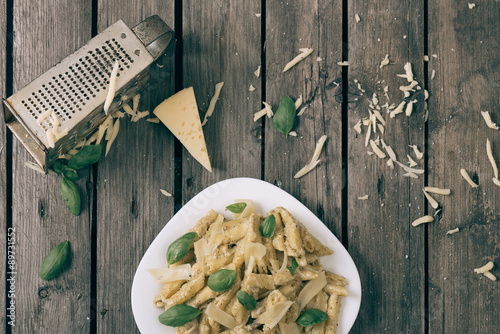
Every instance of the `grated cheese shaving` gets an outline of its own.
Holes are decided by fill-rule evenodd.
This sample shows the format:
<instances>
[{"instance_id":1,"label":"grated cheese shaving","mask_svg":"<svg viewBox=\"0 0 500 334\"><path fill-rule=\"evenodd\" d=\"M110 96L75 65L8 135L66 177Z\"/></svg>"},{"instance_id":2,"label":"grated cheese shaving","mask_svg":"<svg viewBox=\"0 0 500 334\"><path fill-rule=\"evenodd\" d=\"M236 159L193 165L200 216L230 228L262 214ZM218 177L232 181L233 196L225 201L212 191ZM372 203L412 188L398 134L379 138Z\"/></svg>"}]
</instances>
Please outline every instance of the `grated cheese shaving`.
<instances>
[{"instance_id":1,"label":"grated cheese shaving","mask_svg":"<svg viewBox=\"0 0 500 334\"><path fill-rule=\"evenodd\" d=\"M255 265L255 258L254 256L250 256L249 260L245 263L247 263L247 268L245 270L245 275L249 275L249 274L253 273L253 272Z\"/></svg>"},{"instance_id":2,"label":"grated cheese shaving","mask_svg":"<svg viewBox=\"0 0 500 334\"><path fill-rule=\"evenodd\" d=\"M107 116L107 114L110 106L114 98L116 86L116 82L118 70L119 68L118 61L115 61L110 77L109 82L109 88L107 96L104 105L104 111Z\"/></svg>"},{"instance_id":3,"label":"grated cheese shaving","mask_svg":"<svg viewBox=\"0 0 500 334\"><path fill-rule=\"evenodd\" d=\"M52 132L54 135L56 141L62 138L67 135L69 130L67 128L60 132L58 127L54 127L52 130Z\"/></svg>"},{"instance_id":4,"label":"grated cheese shaving","mask_svg":"<svg viewBox=\"0 0 500 334\"><path fill-rule=\"evenodd\" d=\"M421 217L415 220L412 224L413 226L417 226L424 223L429 223L434 221L434 218L431 216L427 215L422 217Z\"/></svg>"},{"instance_id":5,"label":"grated cheese shaving","mask_svg":"<svg viewBox=\"0 0 500 334\"><path fill-rule=\"evenodd\" d=\"M459 232L459 228L457 226L457 228L449 230L446 232L446 235L449 235Z\"/></svg>"},{"instance_id":6,"label":"grated cheese shaving","mask_svg":"<svg viewBox=\"0 0 500 334\"><path fill-rule=\"evenodd\" d=\"M489 272L485 272L484 275L486 277L493 281L496 281L497 278L492 273L488 271Z\"/></svg>"},{"instance_id":7,"label":"grated cheese shaving","mask_svg":"<svg viewBox=\"0 0 500 334\"><path fill-rule=\"evenodd\" d=\"M424 155L424 153L419 151L418 147L416 146L418 145L410 145L408 146L412 148L415 155L418 160L422 159Z\"/></svg>"},{"instance_id":8,"label":"grated cheese shaving","mask_svg":"<svg viewBox=\"0 0 500 334\"><path fill-rule=\"evenodd\" d=\"M386 54L384 59L381 61L380 65L380 69L381 69L385 66L389 64L390 60L389 61L389 56L390 55Z\"/></svg>"},{"instance_id":9,"label":"grated cheese shaving","mask_svg":"<svg viewBox=\"0 0 500 334\"><path fill-rule=\"evenodd\" d=\"M474 272L478 274L482 274L486 276L488 278L493 281L496 281L497 278L489 271L494 268L494 263L491 261L482 267L474 269Z\"/></svg>"},{"instance_id":10,"label":"grated cheese shaving","mask_svg":"<svg viewBox=\"0 0 500 334\"><path fill-rule=\"evenodd\" d=\"M258 66L257 70L255 72L254 70L254 74L258 79L260 75L261 66Z\"/></svg>"},{"instance_id":11,"label":"grated cheese shaving","mask_svg":"<svg viewBox=\"0 0 500 334\"><path fill-rule=\"evenodd\" d=\"M349 66L349 62L347 61L344 61L336 63L340 66Z\"/></svg>"},{"instance_id":12,"label":"grated cheese shaving","mask_svg":"<svg viewBox=\"0 0 500 334\"><path fill-rule=\"evenodd\" d=\"M304 106L297 114L297 116L302 116L307 108L307 106Z\"/></svg>"},{"instance_id":13,"label":"grated cheese shaving","mask_svg":"<svg viewBox=\"0 0 500 334\"><path fill-rule=\"evenodd\" d=\"M147 122L154 123L158 123L161 121L156 117L152 118L150 118L146 119Z\"/></svg>"},{"instance_id":14,"label":"grated cheese shaving","mask_svg":"<svg viewBox=\"0 0 500 334\"><path fill-rule=\"evenodd\" d=\"M370 151L367 151L367 154L370 156L374 155L374 153Z\"/></svg>"},{"instance_id":15,"label":"grated cheese shaving","mask_svg":"<svg viewBox=\"0 0 500 334\"><path fill-rule=\"evenodd\" d=\"M402 175L405 177L408 177L418 179L418 175L415 175L417 174L410 172L408 172Z\"/></svg>"},{"instance_id":16,"label":"grated cheese shaving","mask_svg":"<svg viewBox=\"0 0 500 334\"><path fill-rule=\"evenodd\" d=\"M51 111L47 111L43 113L38 117L38 120L41 125L51 114Z\"/></svg>"},{"instance_id":17,"label":"grated cheese shaving","mask_svg":"<svg viewBox=\"0 0 500 334\"><path fill-rule=\"evenodd\" d=\"M488 111L481 111L481 115L482 115L488 127L492 129L499 130L499 128L491 119L491 117Z\"/></svg>"},{"instance_id":18,"label":"grated cheese shaving","mask_svg":"<svg viewBox=\"0 0 500 334\"><path fill-rule=\"evenodd\" d=\"M46 131L47 142L48 142L49 147L54 148L55 146L55 142L56 140L53 132L52 129L50 129Z\"/></svg>"},{"instance_id":19,"label":"grated cheese shaving","mask_svg":"<svg viewBox=\"0 0 500 334\"><path fill-rule=\"evenodd\" d=\"M167 191L163 189L160 189L160 192L165 196L170 197L173 195Z\"/></svg>"},{"instance_id":20,"label":"grated cheese shaving","mask_svg":"<svg viewBox=\"0 0 500 334\"><path fill-rule=\"evenodd\" d=\"M125 113L122 112L118 110L115 111L110 115L114 118L123 118L125 114Z\"/></svg>"},{"instance_id":21,"label":"grated cheese shaving","mask_svg":"<svg viewBox=\"0 0 500 334\"><path fill-rule=\"evenodd\" d=\"M431 79L432 81L435 77L436 72L435 69L433 69L431 75Z\"/></svg>"},{"instance_id":22,"label":"grated cheese shaving","mask_svg":"<svg viewBox=\"0 0 500 334\"><path fill-rule=\"evenodd\" d=\"M126 113L130 115L132 117L136 115L136 114L132 108L126 103L125 102L122 106L122 108L125 112Z\"/></svg>"},{"instance_id":23,"label":"grated cheese shaving","mask_svg":"<svg viewBox=\"0 0 500 334\"><path fill-rule=\"evenodd\" d=\"M428 100L429 96L429 92L426 90L424 90L424 100Z\"/></svg>"},{"instance_id":24,"label":"grated cheese shaving","mask_svg":"<svg viewBox=\"0 0 500 334\"><path fill-rule=\"evenodd\" d=\"M270 104L266 102L263 102L268 118L269 118L273 117L274 113L273 112Z\"/></svg>"},{"instance_id":25,"label":"grated cheese shaving","mask_svg":"<svg viewBox=\"0 0 500 334\"><path fill-rule=\"evenodd\" d=\"M358 121L354 127L353 127L355 131L359 134L361 134L362 131L361 126L362 125L361 120L358 120Z\"/></svg>"},{"instance_id":26,"label":"grated cheese shaving","mask_svg":"<svg viewBox=\"0 0 500 334\"><path fill-rule=\"evenodd\" d=\"M303 102L302 95L300 95L298 99L295 102L295 106L296 110L298 110L302 104Z\"/></svg>"},{"instance_id":27,"label":"grated cheese shaving","mask_svg":"<svg viewBox=\"0 0 500 334\"><path fill-rule=\"evenodd\" d=\"M424 190L428 192L443 195L450 195L451 191L450 189L446 189L434 187L432 187L426 186L428 187L424 187Z\"/></svg>"},{"instance_id":28,"label":"grated cheese shaving","mask_svg":"<svg viewBox=\"0 0 500 334\"><path fill-rule=\"evenodd\" d=\"M257 18L261 17L261 13L255 13L255 15Z\"/></svg>"},{"instance_id":29,"label":"grated cheese shaving","mask_svg":"<svg viewBox=\"0 0 500 334\"><path fill-rule=\"evenodd\" d=\"M112 117L108 115L101 125L99 125L98 132L97 141L96 139L96 144L100 144L105 133L110 127L113 123L112 122Z\"/></svg>"},{"instance_id":30,"label":"grated cheese shaving","mask_svg":"<svg viewBox=\"0 0 500 334\"><path fill-rule=\"evenodd\" d=\"M498 179L498 168L492 154L492 148L489 139L487 139L486 148L488 158L492 166L494 175L494 179Z\"/></svg>"},{"instance_id":31,"label":"grated cheese shaving","mask_svg":"<svg viewBox=\"0 0 500 334\"><path fill-rule=\"evenodd\" d=\"M386 156L384 152L379 148L373 140L370 140L370 145L374 153L381 159L385 158Z\"/></svg>"},{"instance_id":32,"label":"grated cheese shaving","mask_svg":"<svg viewBox=\"0 0 500 334\"><path fill-rule=\"evenodd\" d=\"M403 164L398 161L395 161L397 164L407 172L410 173L410 172L416 174L423 174L424 172L424 170L422 169L415 169L407 166Z\"/></svg>"},{"instance_id":33,"label":"grated cheese shaving","mask_svg":"<svg viewBox=\"0 0 500 334\"><path fill-rule=\"evenodd\" d=\"M377 126L379 130L383 135L385 131L385 130L384 126L381 124L377 124Z\"/></svg>"},{"instance_id":34,"label":"grated cheese shaving","mask_svg":"<svg viewBox=\"0 0 500 334\"><path fill-rule=\"evenodd\" d=\"M136 94L132 99L133 103L133 110L134 114L137 113L139 103L141 95L140 94Z\"/></svg>"},{"instance_id":35,"label":"grated cheese shaving","mask_svg":"<svg viewBox=\"0 0 500 334\"><path fill-rule=\"evenodd\" d=\"M384 125L385 127L386 123L384 119L380 113L380 111L376 109L374 109L373 112L376 117L382 125Z\"/></svg>"},{"instance_id":36,"label":"grated cheese shaving","mask_svg":"<svg viewBox=\"0 0 500 334\"><path fill-rule=\"evenodd\" d=\"M267 328L271 329L275 327L281 320L291 306L295 302L289 301L285 301L283 302L279 302L275 304L255 319L254 323L264 324ZM325 281L326 284L326 278Z\"/></svg>"},{"instance_id":37,"label":"grated cheese shaving","mask_svg":"<svg viewBox=\"0 0 500 334\"><path fill-rule=\"evenodd\" d=\"M404 65L405 74L397 74L397 76L402 78L406 78L408 82L413 82L413 74L411 64L412 63L408 62Z\"/></svg>"},{"instance_id":38,"label":"grated cheese shaving","mask_svg":"<svg viewBox=\"0 0 500 334\"><path fill-rule=\"evenodd\" d=\"M298 136L296 132L297 131L290 131L288 134L291 136L297 137Z\"/></svg>"},{"instance_id":39,"label":"grated cheese shaving","mask_svg":"<svg viewBox=\"0 0 500 334\"><path fill-rule=\"evenodd\" d=\"M286 65L283 71L284 72L288 71L291 68L311 54L313 51L313 49L311 48L302 48L301 50L300 48L301 53L289 62Z\"/></svg>"},{"instance_id":40,"label":"grated cheese shaving","mask_svg":"<svg viewBox=\"0 0 500 334\"><path fill-rule=\"evenodd\" d=\"M407 157L409 161L409 167L416 167L418 164L412 159L410 155L407 155Z\"/></svg>"},{"instance_id":41,"label":"grated cheese shaving","mask_svg":"<svg viewBox=\"0 0 500 334\"><path fill-rule=\"evenodd\" d=\"M374 134L376 134L377 126L376 127L377 123L376 123L377 121L376 116L373 114L372 113L370 117L372 121L372 129Z\"/></svg>"},{"instance_id":42,"label":"grated cheese shaving","mask_svg":"<svg viewBox=\"0 0 500 334\"><path fill-rule=\"evenodd\" d=\"M311 160L308 165L307 165L298 172L294 177L295 179L302 177L313 169L319 164L320 160L318 159L322 151L323 146L328 136L324 135L318 140L318 141L316 145L315 151Z\"/></svg>"},{"instance_id":43,"label":"grated cheese shaving","mask_svg":"<svg viewBox=\"0 0 500 334\"><path fill-rule=\"evenodd\" d=\"M405 113L407 117L411 116L411 115L413 111L413 104L417 101L415 100L411 101L409 101L406 107Z\"/></svg>"},{"instance_id":44,"label":"grated cheese shaving","mask_svg":"<svg viewBox=\"0 0 500 334\"><path fill-rule=\"evenodd\" d=\"M236 327L237 326L237 322L233 316L227 313L217 306L216 306L214 302L211 302L207 307L204 312L208 317L226 327L230 329L232 329Z\"/></svg>"},{"instance_id":45,"label":"grated cheese shaving","mask_svg":"<svg viewBox=\"0 0 500 334\"><path fill-rule=\"evenodd\" d=\"M164 284L165 283L191 279L191 264L184 264L180 265L161 268L147 269L151 276L160 283Z\"/></svg>"},{"instance_id":46,"label":"grated cheese shaving","mask_svg":"<svg viewBox=\"0 0 500 334\"><path fill-rule=\"evenodd\" d=\"M475 7L475 3L468 3L468 5L469 9L473 9Z\"/></svg>"},{"instance_id":47,"label":"grated cheese shaving","mask_svg":"<svg viewBox=\"0 0 500 334\"><path fill-rule=\"evenodd\" d=\"M106 147L105 156L107 156L112 145L117 136L119 129L119 119L117 119L113 126L113 127L111 130L111 135L107 143ZM109 134L109 131L108 132Z\"/></svg>"},{"instance_id":48,"label":"grated cheese shaving","mask_svg":"<svg viewBox=\"0 0 500 334\"><path fill-rule=\"evenodd\" d=\"M57 112L52 112L51 115L52 121L52 125L54 128L59 126L61 124L59 119L56 113Z\"/></svg>"},{"instance_id":49,"label":"grated cheese shaving","mask_svg":"<svg viewBox=\"0 0 500 334\"><path fill-rule=\"evenodd\" d=\"M428 201L434 209L437 209L439 207L439 203L431 196L424 190L423 189L424 194Z\"/></svg>"},{"instance_id":50,"label":"grated cheese shaving","mask_svg":"<svg viewBox=\"0 0 500 334\"><path fill-rule=\"evenodd\" d=\"M395 118L396 115L402 113L406 102L404 101L402 101L395 109L390 112L390 118Z\"/></svg>"},{"instance_id":51,"label":"grated cheese shaving","mask_svg":"<svg viewBox=\"0 0 500 334\"><path fill-rule=\"evenodd\" d=\"M26 161L25 164L25 166L41 174L45 174L45 171L36 164L32 162Z\"/></svg>"},{"instance_id":52,"label":"grated cheese shaving","mask_svg":"<svg viewBox=\"0 0 500 334\"><path fill-rule=\"evenodd\" d=\"M299 312L324 288L327 282L324 270L318 276L318 277L308 282L300 292L297 297L297 301L299 308Z\"/></svg>"},{"instance_id":53,"label":"grated cheese shaving","mask_svg":"<svg viewBox=\"0 0 500 334\"><path fill-rule=\"evenodd\" d=\"M254 122L255 122L264 116L268 114L267 113L266 109L262 109L261 111L254 113Z\"/></svg>"},{"instance_id":54,"label":"grated cheese shaving","mask_svg":"<svg viewBox=\"0 0 500 334\"><path fill-rule=\"evenodd\" d=\"M151 113L148 111L144 111L142 112L137 112L137 114L136 115L132 117L131 122L136 122L145 117L149 115Z\"/></svg>"},{"instance_id":55,"label":"grated cheese shaving","mask_svg":"<svg viewBox=\"0 0 500 334\"><path fill-rule=\"evenodd\" d=\"M425 62L428 62L429 60L429 56L428 55L424 55L424 58L423 58Z\"/></svg>"},{"instance_id":56,"label":"grated cheese shaving","mask_svg":"<svg viewBox=\"0 0 500 334\"><path fill-rule=\"evenodd\" d=\"M473 188L477 188L479 185L474 182L470 177L465 169L461 168L463 169L460 169L460 172L462 176Z\"/></svg>"},{"instance_id":57,"label":"grated cheese shaving","mask_svg":"<svg viewBox=\"0 0 500 334\"><path fill-rule=\"evenodd\" d=\"M255 87L252 85L250 85L249 90L251 92L255 91Z\"/></svg>"},{"instance_id":58,"label":"grated cheese shaving","mask_svg":"<svg viewBox=\"0 0 500 334\"><path fill-rule=\"evenodd\" d=\"M281 273L285 272L286 269L288 264L288 255L286 250L285 248L284 253L283 262L281 267L280 268L277 273Z\"/></svg>"},{"instance_id":59,"label":"grated cheese shaving","mask_svg":"<svg viewBox=\"0 0 500 334\"><path fill-rule=\"evenodd\" d=\"M387 152L391 160L396 161L397 159L396 155L394 151L391 146L386 145L385 141L382 138L381 141L383 147Z\"/></svg>"},{"instance_id":60,"label":"grated cheese shaving","mask_svg":"<svg viewBox=\"0 0 500 334\"><path fill-rule=\"evenodd\" d=\"M216 103L219 97L222 88L224 84L224 82L220 82L215 85L215 91L205 115L204 119L201 125L204 126L207 122L209 117L211 117L214 111Z\"/></svg>"},{"instance_id":61,"label":"grated cheese shaving","mask_svg":"<svg viewBox=\"0 0 500 334\"><path fill-rule=\"evenodd\" d=\"M369 143L370 139L371 131L371 121L370 124L369 123L368 128L365 139L365 147L367 147Z\"/></svg>"},{"instance_id":62,"label":"grated cheese shaving","mask_svg":"<svg viewBox=\"0 0 500 334\"><path fill-rule=\"evenodd\" d=\"M368 200L369 196L370 195L365 195L357 198L359 199L357 200Z\"/></svg>"},{"instance_id":63,"label":"grated cheese shaving","mask_svg":"<svg viewBox=\"0 0 500 334\"><path fill-rule=\"evenodd\" d=\"M355 14L355 18L356 22L360 22L361 20L360 16L358 15L360 14Z\"/></svg>"},{"instance_id":64,"label":"grated cheese shaving","mask_svg":"<svg viewBox=\"0 0 500 334\"><path fill-rule=\"evenodd\" d=\"M415 91L414 89L418 84L418 82L417 81L413 81L409 84L411 85L404 86L400 86L399 89L404 92L407 93L408 93L408 97L409 95L409 91ZM406 93L405 96L406 97L407 97Z\"/></svg>"},{"instance_id":65,"label":"grated cheese shaving","mask_svg":"<svg viewBox=\"0 0 500 334\"><path fill-rule=\"evenodd\" d=\"M393 169L394 167L394 161L392 159L388 159L387 164L387 165Z\"/></svg>"}]
</instances>

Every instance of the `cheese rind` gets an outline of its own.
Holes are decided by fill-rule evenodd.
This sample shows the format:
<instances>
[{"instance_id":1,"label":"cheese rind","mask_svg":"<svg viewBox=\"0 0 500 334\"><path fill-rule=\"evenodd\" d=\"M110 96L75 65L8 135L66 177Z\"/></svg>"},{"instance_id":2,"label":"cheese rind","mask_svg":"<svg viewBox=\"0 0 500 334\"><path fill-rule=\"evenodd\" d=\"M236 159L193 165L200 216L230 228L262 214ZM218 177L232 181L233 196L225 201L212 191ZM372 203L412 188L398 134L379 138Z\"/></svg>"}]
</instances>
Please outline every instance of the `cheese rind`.
<instances>
[{"instance_id":1,"label":"cheese rind","mask_svg":"<svg viewBox=\"0 0 500 334\"><path fill-rule=\"evenodd\" d=\"M212 169L206 146L198 109L193 88L189 87L179 92L167 99L155 108L153 112L168 129L174 134L193 157L204 167L211 173Z\"/></svg>"}]
</instances>

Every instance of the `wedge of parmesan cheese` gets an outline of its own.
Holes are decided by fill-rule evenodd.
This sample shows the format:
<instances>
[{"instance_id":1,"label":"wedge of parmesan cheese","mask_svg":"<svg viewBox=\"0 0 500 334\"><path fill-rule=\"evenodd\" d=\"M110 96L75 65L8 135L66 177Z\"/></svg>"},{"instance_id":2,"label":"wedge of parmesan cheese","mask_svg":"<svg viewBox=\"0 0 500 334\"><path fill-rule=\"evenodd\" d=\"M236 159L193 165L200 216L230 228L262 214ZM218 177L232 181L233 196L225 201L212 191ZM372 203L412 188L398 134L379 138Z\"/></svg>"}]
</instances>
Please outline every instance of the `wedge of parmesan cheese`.
<instances>
[{"instance_id":1,"label":"wedge of parmesan cheese","mask_svg":"<svg viewBox=\"0 0 500 334\"><path fill-rule=\"evenodd\" d=\"M115 61L110 77L109 82L109 87L107 96L104 105L104 111L107 116L107 114L110 106L114 98L116 86L117 75L119 67L118 61Z\"/></svg>"},{"instance_id":2,"label":"wedge of parmesan cheese","mask_svg":"<svg viewBox=\"0 0 500 334\"><path fill-rule=\"evenodd\" d=\"M318 276L318 277L308 282L300 292L297 297L297 301L299 308L299 312L322 290L327 283L327 282L324 270Z\"/></svg>"},{"instance_id":3,"label":"wedge of parmesan cheese","mask_svg":"<svg viewBox=\"0 0 500 334\"><path fill-rule=\"evenodd\" d=\"M299 171L294 177L296 179L302 177L316 167L319 163L320 162L319 157L321 153L324 144L328 136L324 135L318 140L318 141L312 158L310 162Z\"/></svg>"},{"instance_id":4,"label":"wedge of parmesan cheese","mask_svg":"<svg viewBox=\"0 0 500 334\"><path fill-rule=\"evenodd\" d=\"M283 71L284 72L288 71L291 68L311 54L313 51L313 49L311 48L303 48L298 51L302 52L288 63L286 65Z\"/></svg>"},{"instance_id":5,"label":"wedge of parmesan cheese","mask_svg":"<svg viewBox=\"0 0 500 334\"><path fill-rule=\"evenodd\" d=\"M481 111L481 115L482 115L488 127L495 130L499 130L499 128L491 119L491 117L488 111Z\"/></svg>"},{"instance_id":6,"label":"wedge of parmesan cheese","mask_svg":"<svg viewBox=\"0 0 500 334\"><path fill-rule=\"evenodd\" d=\"M179 140L192 156L204 167L211 173L212 169L210 162L197 106L193 88L189 87L172 96L157 106L153 112Z\"/></svg>"},{"instance_id":7,"label":"wedge of parmesan cheese","mask_svg":"<svg viewBox=\"0 0 500 334\"><path fill-rule=\"evenodd\" d=\"M426 223L433 222L434 220L435 219L431 216L428 215L421 217L415 220L412 224L413 226L417 226L421 224Z\"/></svg>"},{"instance_id":8,"label":"wedge of parmesan cheese","mask_svg":"<svg viewBox=\"0 0 500 334\"><path fill-rule=\"evenodd\" d=\"M151 269L147 269L151 276L160 283L164 284L165 283L183 280L191 280L191 264L183 264L181 265L173 266L161 268Z\"/></svg>"},{"instance_id":9,"label":"wedge of parmesan cheese","mask_svg":"<svg viewBox=\"0 0 500 334\"><path fill-rule=\"evenodd\" d=\"M214 111L216 103L219 97L222 88L224 84L224 82L220 82L215 85L215 91L213 97L212 97L208 108L205 114L204 120L203 121L201 125L204 126L207 122L209 117L211 117Z\"/></svg>"},{"instance_id":10,"label":"wedge of parmesan cheese","mask_svg":"<svg viewBox=\"0 0 500 334\"><path fill-rule=\"evenodd\" d=\"M272 329L278 324L291 306L295 302L289 301L282 301L284 302L279 302L275 304L255 319L254 323L264 324L266 328ZM325 286L326 284L326 278L325 280Z\"/></svg>"},{"instance_id":11,"label":"wedge of parmesan cheese","mask_svg":"<svg viewBox=\"0 0 500 334\"><path fill-rule=\"evenodd\" d=\"M204 313L213 320L230 329L232 329L238 325L237 322L234 317L221 309L212 302L206 308Z\"/></svg>"},{"instance_id":12,"label":"wedge of parmesan cheese","mask_svg":"<svg viewBox=\"0 0 500 334\"><path fill-rule=\"evenodd\" d=\"M470 177L465 169L460 169L460 172L462 176L473 188L477 188L479 185L474 182Z\"/></svg>"}]
</instances>

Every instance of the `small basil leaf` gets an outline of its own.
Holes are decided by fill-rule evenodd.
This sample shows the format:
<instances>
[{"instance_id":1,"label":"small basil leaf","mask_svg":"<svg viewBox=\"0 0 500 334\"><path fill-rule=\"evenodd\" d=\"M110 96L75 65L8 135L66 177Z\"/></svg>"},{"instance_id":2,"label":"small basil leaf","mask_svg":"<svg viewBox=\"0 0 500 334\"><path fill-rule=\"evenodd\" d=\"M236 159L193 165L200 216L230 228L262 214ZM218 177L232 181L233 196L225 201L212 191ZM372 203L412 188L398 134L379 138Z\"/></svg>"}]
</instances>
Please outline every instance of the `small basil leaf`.
<instances>
[{"instance_id":1,"label":"small basil leaf","mask_svg":"<svg viewBox=\"0 0 500 334\"><path fill-rule=\"evenodd\" d=\"M262 222L260 227L261 235L269 238L273 236L275 231L276 224L276 220L274 215L272 213L270 216L266 217L264 221Z\"/></svg>"},{"instance_id":2,"label":"small basil leaf","mask_svg":"<svg viewBox=\"0 0 500 334\"><path fill-rule=\"evenodd\" d=\"M287 135L293 128L295 123L296 113L296 109L294 101L288 96L284 96L281 100L278 108L273 117L273 122L274 126L278 131Z\"/></svg>"},{"instance_id":3,"label":"small basil leaf","mask_svg":"<svg viewBox=\"0 0 500 334\"><path fill-rule=\"evenodd\" d=\"M174 264L180 260L186 255L190 248L191 244L196 236L196 232L190 232L185 234L173 242L168 248L166 258L167 256L167 261L168 265Z\"/></svg>"},{"instance_id":4,"label":"small basil leaf","mask_svg":"<svg viewBox=\"0 0 500 334\"><path fill-rule=\"evenodd\" d=\"M64 177L72 181L76 181L80 179L80 178L75 170L70 169L66 169L63 173Z\"/></svg>"},{"instance_id":5,"label":"small basil leaf","mask_svg":"<svg viewBox=\"0 0 500 334\"><path fill-rule=\"evenodd\" d=\"M61 195L66 202L66 205L69 209L73 215L78 216L81 211L81 203L80 194L77 187L75 183L69 179L65 177L63 177L60 190Z\"/></svg>"},{"instance_id":6,"label":"small basil leaf","mask_svg":"<svg viewBox=\"0 0 500 334\"><path fill-rule=\"evenodd\" d=\"M69 241L64 241L54 247L44 259L41 266L40 273L40 278L44 280L48 280L56 276L59 272L66 261L67 257L69 253Z\"/></svg>"},{"instance_id":7,"label":"small basil leaf","mask_svg":"<svg viewBox=\"0 0 500 334\"><path fill-rule=\"evenodd\" d=\"M53 170L57 173L62 173L66 170L67 166L66 167L67 161L63 159L59 159L57 160L56 160L53 166Z\"/></svg>"},{"instance_id":8,"label":"small basil leaf","mask_svg":"<svg viewBox=\"0 0 500 334\"><path fill-rule=\"evenodd\" d=\"M101 156L102 151L102 147L99 143L99 145L91 145L83 147L80 151L71 157L68 162L68 167L77 170L93 164L97 162Z\"/></svg>"},{"instance_id":9,"label":"small basil leaf","mask_svg":"<svg viewBox=\"0 0 500 334\"><path fill-rule=\"evenodd\" d=\"M236 294L236 296L240 304L244 306L247 310L252 310L256 308L257 302L255 299L246 292L242 291L238 291Z\"/></svg>"},{"instance_id":10,"label":"small basil leaf","mask_svg":"<svg viewBox=\"0 0 500 334\"><path fill-rule=\"evenodd\" d=\"M298 267L298 264L295 258L292 258L292 263L290 267L287 267L287 268L290 272L293 275Z\"/></svg>"},{"instance_id":11,"label":"small basil leaf","mask_svg":"<svg viewBox=\"0 0 500 334\"><path fill-rule=\"evenodd\" d=\"M207 281L207 286L211 289L216 292L223 292L230 288L236 278L236 273L234 270L226 269L222 269L210 275Z\"/></svg>"},{"instance_id":12,"label":"small basil leaf","mask_svg":"<svg viewBox=\"0 0 500 334\"><path fill-rule=\"evenodd\" d=\"M324 322L324 321L328 320L328 315L324 312L318 309L309 309L300 315L298 319L297 318L296 323L304 327L306 327L320 323Z\"/></svg>"},{"instance_id":13,"label":"small basil leaf","mask_svg":"<svg viewBox=\"0 0 500 334\"><path fill-rule=\"evenodd\" d=\"M202 312L193 307L183 304L176 304L161 314L158 318L161 324L168 326L175 327L184 325L189 322L197 318Z\"/></svg>"},{"instance_id":14,"label":"small basil leaf","mask_svg":"<svg viewBox=\"0 0 500 334\"><path fill-rule=\"evenodd\" d=\"M226 207L226 209L233 213L237 213L238 214L243 212L247 205L246 203L242 202L238 203L235 203L230 205Z\"/></svg>"}]
</instances>

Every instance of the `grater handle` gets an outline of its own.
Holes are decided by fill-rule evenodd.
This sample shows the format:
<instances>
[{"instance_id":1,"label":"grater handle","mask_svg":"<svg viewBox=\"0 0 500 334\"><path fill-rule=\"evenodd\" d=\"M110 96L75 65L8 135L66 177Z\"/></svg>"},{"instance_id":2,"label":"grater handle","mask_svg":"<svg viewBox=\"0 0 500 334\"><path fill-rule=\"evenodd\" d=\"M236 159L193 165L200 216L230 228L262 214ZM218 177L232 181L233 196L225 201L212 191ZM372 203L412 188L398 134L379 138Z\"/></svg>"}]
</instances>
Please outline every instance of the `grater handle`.
<instances>
[{"instance_id":1,"label":"grater handle","mask_svg":"<svg viewBox=\"0 0 500 334\"><path fill-rule=\"evenodd\" d=\"M169 48L175 44L174 32L158 15L154 15L149 17L134 27L132 30L138 38L146 47L149 52L155 60Z\"/></svg>"}]
</instances>

